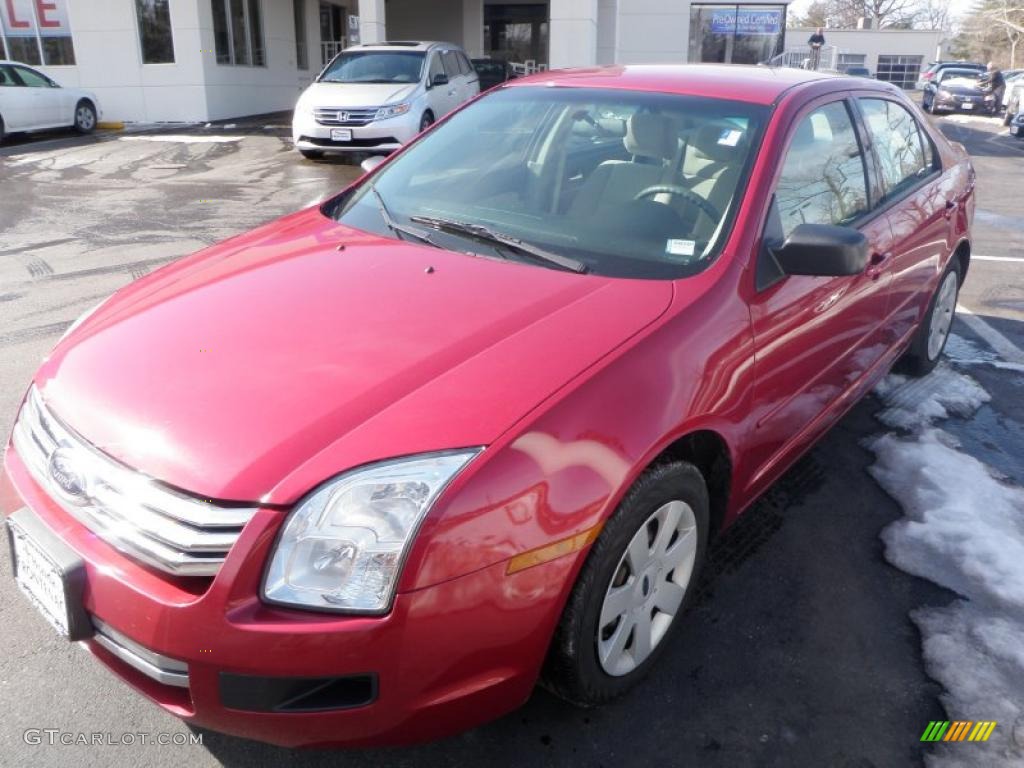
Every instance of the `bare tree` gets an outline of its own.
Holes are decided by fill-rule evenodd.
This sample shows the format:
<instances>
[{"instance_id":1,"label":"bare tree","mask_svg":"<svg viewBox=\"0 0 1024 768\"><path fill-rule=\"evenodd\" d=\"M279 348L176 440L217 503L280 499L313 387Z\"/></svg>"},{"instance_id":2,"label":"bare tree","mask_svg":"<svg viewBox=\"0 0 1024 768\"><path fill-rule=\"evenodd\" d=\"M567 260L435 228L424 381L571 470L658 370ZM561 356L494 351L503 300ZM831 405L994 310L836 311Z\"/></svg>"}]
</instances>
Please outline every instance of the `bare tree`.
<instances>
[{"instance_id":1,"label":"bare tree","mask_svg":"<svg viewBox=\"0 0 1024 768\"><path fill-rule=\"evenodd\" d=\"M1009 67L1014 69L1016 61L1016 50L1018 45L1024 37L1024 4L1014 4L1007 0L990 0L982 7L982 13L985 18L998 26L1005 35L1009 49Z\"/></svg>"},{"instance_id":2,"label":"bare tree","mask_svg":"<svg viewBox=\"0 0 1024 768\"><path fill-rule=\"evenodd\" d=\"M835 26L852 28L856 26L857 20L862 17L870 18L875 29L898 26L909 26L918 11L919 0L829 0L829 16Z\"/></svg>"},{"instance_id":3,"label":"bare tree","mask_svg":"<svg viewBox=\"0 0 1024 768\"><path fill-rule=\"evenodd\" d=\"M953 20L951 16L948 0L923 0L918 7L915 22L915 26L926 29L943 31L948 33L952 31L953 25Z\"/></svg>"}]
</instances>

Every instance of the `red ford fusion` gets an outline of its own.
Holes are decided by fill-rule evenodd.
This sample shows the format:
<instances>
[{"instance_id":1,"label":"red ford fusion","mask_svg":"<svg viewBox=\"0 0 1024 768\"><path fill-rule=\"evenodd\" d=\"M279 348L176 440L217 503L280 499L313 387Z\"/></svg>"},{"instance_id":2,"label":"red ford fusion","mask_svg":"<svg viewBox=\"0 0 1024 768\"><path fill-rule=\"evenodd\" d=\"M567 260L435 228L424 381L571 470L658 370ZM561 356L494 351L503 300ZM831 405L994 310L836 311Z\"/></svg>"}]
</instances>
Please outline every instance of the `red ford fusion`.
<instances>
[{"instance_id":1,"label":"red ford fusion","mask_svg":"<svg viewBox=\"0 0 1024 768\"><path fill-rule=\"evenodd\" d=\"M946 142L899 90L884 83L767 67L613 67L551 73L506 84L457 111L332 199L195 254L126 287L75 323L33 377L5 455L2 496L17 584L54 627L159 706L198 726L283 745L406 743L443 736L500 716L523 703L538 682L580 706L601 704L635 685L673 643L709 543L896 363L915 374L928 373L943 351L969 260L975 175L962 147Z\"/></svg>"}]
</instances>

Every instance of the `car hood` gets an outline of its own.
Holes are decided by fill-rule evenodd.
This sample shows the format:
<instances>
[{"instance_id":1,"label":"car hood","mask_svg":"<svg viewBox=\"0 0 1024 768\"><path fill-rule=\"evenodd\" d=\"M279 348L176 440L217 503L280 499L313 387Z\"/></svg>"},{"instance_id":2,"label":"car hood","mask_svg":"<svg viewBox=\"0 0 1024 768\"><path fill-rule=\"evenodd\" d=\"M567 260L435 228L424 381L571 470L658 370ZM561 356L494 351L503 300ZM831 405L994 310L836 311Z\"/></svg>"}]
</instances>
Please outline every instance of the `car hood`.
<instances>
[{"instance_id":1,"label":"car hood","mask_svg":"<svg viewBox=\"0 0 1024 768\"><path fill-rule=\"evenodd\" d=\"M334 107L372 107L399 102L412 96L419 84L397 84L393 83L379 84L337 83L318 82L311 85L301 97L300 103L303 108Z\"/></svg>"},{"instance_id":2,"label":"car hood","mask_svg":"<svg viewBox=\"0 0 1024 768\"><path fill-rule=\"evenodd\" d=\"M660 316L672 301L671 282L612 279L460 254L376 236L340 225L313 209L295 214L177 262L119 291L61 341L35 377L44 400L60 419L109 455L166 483L212 499L289 503L320 481L353 466L393 456L489 444L560 387ZM307 482L295 488L298 468Z\"/></svg>"}]
</instances>

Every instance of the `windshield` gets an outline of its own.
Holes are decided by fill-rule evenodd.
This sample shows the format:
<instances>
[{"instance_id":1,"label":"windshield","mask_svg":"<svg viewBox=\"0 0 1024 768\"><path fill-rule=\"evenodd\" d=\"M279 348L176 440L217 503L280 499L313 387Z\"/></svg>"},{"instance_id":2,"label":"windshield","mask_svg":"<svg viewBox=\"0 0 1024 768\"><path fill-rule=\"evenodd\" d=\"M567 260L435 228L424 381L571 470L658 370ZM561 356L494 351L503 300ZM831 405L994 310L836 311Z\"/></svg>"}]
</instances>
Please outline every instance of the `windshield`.
<instances>
[{"instance_id":1,"label":"windshield","mask_svg":"<svg viewBox=\"0 0 1024 768\"><path fill-rule=\"evenodd\" d=\"M727 236L769 108L721 99L606 89L520 87L497 91L463 110L409 148L371 179L395 224L428 230L434 243L452 250L527 260L524 255L449 225L453 221L516 239L525 245L580 262L588 272L614 276L670 279L700 272L712 260ZM325 211L351 226L394 238L367 183L334 200ZM449 226L430 229L430 219L447 221ZM530 259L530 263L553 268L553 264Z\"/></svg>"},{"instance_id":2,"label":"windshield","mask_svg":"<svg viewBox=\"0 0 1024 768\"><path fill-rule=\"evenodd\" d=\"M320 82L341 83L414 83L420 80L424 56L422 52L368 51L342 52L332 61L320 78Z\"/></svg>"},{"instance_id":3,"label":"windshield","mask_svg":"<svg viewBox=\"0 0 1024 768\"><path fill-rule=\"evenodd\" d=\"M942 73L941 82L944 84L957 84L951 81L965 81L961 84L972 86L977 84L982 74L981 72L975 70L963 69L947 69Z\"/></svg>"}]
</instances>

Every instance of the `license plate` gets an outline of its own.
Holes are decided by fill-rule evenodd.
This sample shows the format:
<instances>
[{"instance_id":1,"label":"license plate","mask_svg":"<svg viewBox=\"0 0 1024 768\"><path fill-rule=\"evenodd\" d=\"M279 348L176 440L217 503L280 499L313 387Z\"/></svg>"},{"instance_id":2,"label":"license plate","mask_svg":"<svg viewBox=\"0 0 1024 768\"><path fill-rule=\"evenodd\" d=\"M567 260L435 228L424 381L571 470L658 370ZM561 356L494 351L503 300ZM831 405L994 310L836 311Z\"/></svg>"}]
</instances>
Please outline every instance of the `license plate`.
<instances>
[{"instance_id":1,"label":"license plate","mask_svg":"<svg viewBox=\"0 0 1024 768\"><path fill-rule=\"evenodd\" d=\"M91 635L91 623L85 613L81 598L84 581L84 566L80 558L62 542L30 511L23 508L7 519L7 524L16 584L20 590L60 635L73 641Z\"/></svg>"},{"instance_id":2,"label":"license plate","mask_svg":"<svg viewBox=\"0 0 1024 768\"><path fill-rule=\"evenodd\" d=\"M347 142L352 140L352 133L351 129L331 129L331 141L343 141Z\"/></svg>"},{"instance_id":3,"label":"license plate","mask_svg":"<svg viewBox=\"0 0 1024 768\"><path fill-rule=\"evenodd\" d=\"M963 102L962 105L961 105L963 109L967 109L968 110L973 109L974 105L972 102Z\"/></svg>"}]
</instances>

